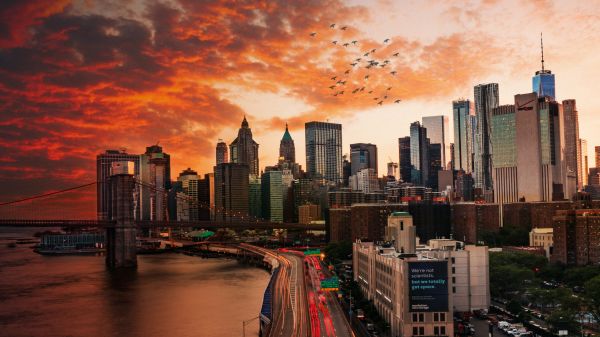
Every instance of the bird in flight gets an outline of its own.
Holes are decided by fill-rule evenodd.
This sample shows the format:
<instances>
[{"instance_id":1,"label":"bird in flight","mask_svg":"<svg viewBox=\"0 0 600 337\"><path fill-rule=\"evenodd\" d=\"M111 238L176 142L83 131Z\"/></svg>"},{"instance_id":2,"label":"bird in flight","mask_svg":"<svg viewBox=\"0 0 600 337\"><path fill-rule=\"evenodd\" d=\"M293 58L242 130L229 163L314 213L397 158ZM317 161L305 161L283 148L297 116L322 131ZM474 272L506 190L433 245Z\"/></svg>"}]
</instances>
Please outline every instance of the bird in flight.
<instances>
[{"instance_id":1,"label":"bird in flight","mask_svg":"<svg viewBox=\"0 0 600 337\"><path fill-rule=\"evenodd\" d=\"M351 63L350 65L354 67L355 66L359 63L354 62L356 63Z\"/></svg>"},{"instance_id":2,"label":"bird in flight","mask_svg":"<svg viewBox=\"0 0 600 337\"><path fill-rule=\"evenodd\" d=\"M368 52L364 54L365 57L369 56L369 52Z\"/></svg>"},{"instance_id":3,"label":"bird in flight","mask_svg":"<svg viewBox=\"0 0 600 337\"><path fill-rule=\"evenodd\" d=\"M344 47L348 47L349 45L349 43L344 43L343 45Z\"/></svg>"},{"instance_id":4,"label":"bird in flight","mask_svg":"<svg viewBox=\"0 0 600 337\"><path fill-rule=\"evenodd\" d=\"M386 96L385 94L383 98L384 100L388 98L387 94Z\"/></svg>"},{"instance_id":5,"label":"bird in flight","mask_svg":"<svg viewBox=\"0 0 600 337\"><path fill-rule=\"evenodd\" d=\"M387 63L386 64L390 62L390 61L386 59L386 61L385 59L383 63Z\"/></svg>"},{"instance_id":6,"label":"bird in flight","mask_svg":"<svg viewBox=\"0 0 600 337\"><path fill-rule=\"evenodd\" d=\"M347 26L344 26L339 29L343 30L346 30L347 28Z\"/></svg>"},{"instance_id":7,"label":"bird in flight","mask_svg":"<svg viewBox=\"0 0 600 337\"><path fill-rule=\"evenodd\" d=\"M380 101L376 104L382 105L383 103L383 101Z\"/></svg>"},{"instance_id":8,"label":"bird in flight","mask_svg":"<svg viewBox=\"0 0 600 337\"><path fill-rule=\"evenodd\" d=\"M345 71L345 74L349 74L350 70L351 69L349 69Z\"/></svg>"},{"instance_id":9,"label":"bird in flight","mask_svg":"<svg viewBox=\"0 0 600 337\"><path fill-rule=\"evenodd\" d=\"M341 84L344 85L346 84L346 81L341 81ZM342 90L342 92L343 92L343 91Z\"/></svg>"},{"instance_id":10,"label":"bird in flight","mask_svg":"<svg viewBox=\"0 0 600 337\"><path fill-rule=\"evenodd\" d=\"M330 25L330 28L334 28L335 27L335 23L334 23Z\"/></svg>"},{"instance_id":11,"label":"bird in flight","mask_svg":"<svg viewBox=\"0 0 600 337\"><path fill-rule=\"evenodd\" d=\"M359 41L354 40L350 43L355 44Z\"/></svg>"},{"instance_id":12,"label":"bird in flight","mask_svg":"<svg viewBox=\"0 0 600 337\"><path fill-rule=\"evenodd\" d=\"M332 78L331 76L331 80L336 80L337 76L333 76Z\"/></svg>"},{"instance_id":13,"label":"bird in flight","mask_svg":"<svg viewBox=\"0 0 600 337\"><path fill-rule=\"evenodd\" d=\"M369 78L369 75L365 75L364 80L365 78L365 80Z\"/></svg>"},{"instance_id":14,"label":"bird in flight","mask_svg":"<svg viewBox=\"0 0 600 337\"><path fill-rule=\"evenodd\" d=\"M399 52L397 52L392 55L396 57L399 55Z\"/></svg>"},{"instance_id":15,"label":"bird in flight","mask_svg":"<svg viewBox=\"0 0 600 337\"><path fill-rule=\"evenodd\" d=\"M372 89L371 91L368 91L368 94L372 94L373 93Z\"/></svg>"},{"instance_id":16,"label":"bird in flight","mask_svg":"<svg viewBox=\"0 0 600 337\"><path fill-rule=\"evenodd\" d=\"M356 61L357 62L358 62L362 60L360 57L354 60Z\"/></svg>"},{"instance_id":17,"label":"bird in flight","mask_svg":"<svg viewBox=\"0 0 600 337\"><path fill-rule=\"evenodd\" d=\"M391 39L387 38L382 42L386 43L390 41L390 40Z\"/></svg>"},{"instance_id":18,"label":"bird in flight","mask_svg":"<svg viewBox=\"0 0 600 337\"><path fill-rule=\"evenodd\" d=\"M374 100L379 100L379 98L377 97L375 98L372 99Z\"/></svg>"},{"instance_id":19,"label":"bird in flight","mask_svg":"<svg viewBox=\"0 0 600 337\"><path fill-rule=\"evenodd\" d=\"M340 95L343 95L344 93L343 89L342 91L339 92Z\"/></svg>"},{"instance_id":20,"label":"bird in flight","mask_svg":"<svg viewBox=\"0 0 600 337\"><path fill-rule=\"evenodd\" d=\"M333 85L328 87L331 89L333 89L337 86Z\"/></svg>"},{"instance_id":21,"label":"bird in flight","mask_svg":"<svg viewBox=\"0 0 600 337\"><path fill-rule=\"evenodd\" d=\"M339 41L335 40L331 42L334 44L338 44L336 43Z\"/></svg>"},{"instance_id":22,"label":"bird in flight","mask_svg":"<svg viewBox=\"0 0 600 337\"><path fill-rule=\"evenodd\" d=\"M375 49L373 49L369 52L373 53L377 50Z\"/></svg>"},{"instance_id":23,"label":"bird in flight","mask_svg":"<svg viewBox=\"0 0 600 337\"><path fill-rule=\"evenodd\" d=\"M392 89L392 87L388 87L387 89L388 91Z\"/></svg>"},{"instance_id":24,"label":"bird in flight","mask_svg":"<svg viewBox=\"0 0 600 337\"><path fill-rule=\"evenodd\" d=\"M360 91L364 91L365 87L361 87L360 90Z\"/></svg>"},{"instance_id":25,"label":"bird in flight","mask_svg":"<svg viewBox=\"0 0 600 337\"><path fill-rule=\"evenodd\" d=\"M400 101L402 100L398 99L393 102L395 103L400 103Z\"/></svg>"},{"instance_id":26,"label":"bird in flight","mask_svg":"<svg viewBox=\"0 0 600 337\"><path fill-rule=\"evenodd\" d=\"M352 93L353 94L354 94L359 91L359 88L357 88L353 90Z\"/></svg>"},{"instance_id":27,"label":"bird in flight","mask_svg":"<svg viewBox=\"0 0 600 337\"><path fill-rule=\"evenodd\" d=\"M382 67L382 68L386 66L386 64L384 63L379 66Z\"/></svg>"},{"instance_id":28,"label":"bird in flight","mask_svg":"<svg viewBox=\"0 0 600 337\"><path fill-rule=\"evenodd\" d=\"M395 71L391 71L390 74L394 75L398 72Z\"/></svg>"},{"instance_id":29,"label":"bird in flight","mask_svg":"<svg viewBox=\"0 0 600 337\"><path fill-rule=\"evenodd\" d=\"M310 36L314 37L316 34L316 32L312 32L311 34L310 32Z\"/></svg>"},{"instance_id":30,"label":"bird in flight","mask_svg":"<svg viewBox=\"0 0 600 337\"><path fill-rule=\"evenodd\" d=\"M342 80L339 80L335 83L340 84L342 83Z\"/></svg>"},{"instance_id":31,"label":"bird in flight","mask_svg":"<svg viewBox=\"0 0 600 337\"><path fill-rule=\"evenodd\" d=\"M338 96L338 95L337 91L334 95L333 93L333 96Z\"/></svg>"}]
</instances>

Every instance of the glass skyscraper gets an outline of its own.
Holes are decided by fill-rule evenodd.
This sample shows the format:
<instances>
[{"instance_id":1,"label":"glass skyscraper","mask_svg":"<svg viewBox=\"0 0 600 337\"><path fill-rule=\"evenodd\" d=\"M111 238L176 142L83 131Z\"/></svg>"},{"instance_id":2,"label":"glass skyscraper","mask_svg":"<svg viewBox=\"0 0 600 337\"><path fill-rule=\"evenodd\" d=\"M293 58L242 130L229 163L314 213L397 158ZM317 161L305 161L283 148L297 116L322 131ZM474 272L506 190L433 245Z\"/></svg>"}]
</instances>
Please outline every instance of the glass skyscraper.
<instances>
[{"instance_id":1,"label":"glass skyscraper","mask_svg":"<svg viewBox=\"0 0 600 337\"><path fill-rule=\"evenodd\" d=\"M476 124L476 118L474 114L474 108L472 102L468 100L459 100L453 102L454 145L454 164L456 170L462 170L467 173L471 173L473 169L473 164L472 162L475 143L474 139Z\"/></svg>"},{"instance_id":2,"label":"glass skyscraper","mask_svg":"<svg viewBox=\"0 0 600 337\"><path fill-rule=\"evenodd\" d=\"M378 176L377 153L377 146L374 144L357 143L355 144L350 144L351 171L351 175L357 174L361 169L370 168L374 169L375 175Z\"/></svg>"},{"instance_id":3,"label":"glass skyscraper","mask_svg":"<svg viewBox=\"0 0 600 337\"><path fill-rule=\"evenodd\" d=\"M487 84L481 84L474 87L475 109L477 120L476 145L474 158L475 178L475 188L481 188L483 192L489 191L493 188L492 177L492 137L491 122L492 110L499 106L499 92L497 83L491 83Z\"/></svg>"},{"instance_id":4,"label":"glass skyscraper","mask_svg":"<svg viewBox=\"0 0 600 337\"><path fill-rule=\"evenodd\" d=\"M421 125L418 121L410 124L410 148L411 170L411 182L416 185L424 186L427 185L429 176L429 140L427 137L427 129L421 126Z\"/></svg>"},{"instance_id":5,"label":"glass skyscraper","mask_svg":"<svg viewBox=\"0 0 600 337\"><path fill-rule=\"evenodd\" d=\"M305 123L306 153L307 173L312 178L322 178L331 183L342 184L343 180L342 163L342 125L333 123L321 122L310 122Z\"/></svg>"},{"instance_id":6,"label":"glass skyscraper","mask_svg":"<svg viewBox=\"0 0 600 337\"><path fill-rule=\"evenodd\" d=\"M444 169L449 166L450 158L449 124L448 116L428 116L422 118L422 124L427 130L427 135L430 140L430 144L440 144L441 152L441 167Z\"/></svg>"},{"instance_id":7,"label":"glass skyscraper","mask_svg":"<svg viewBox=\"0 0 600 337\"><path fill-rule=\"evenodd\" d=\"M536 71L535 76L532 77L532 85L533 91L537 93L538 97L545 97L543 96L549 97L554 100L556 96L555 95L555 75L549 70L539 70L541 71Z\"/></svg>"},{"instance_id":8,"label":"glass skyscraper","mask_svg":"<svg viewBox=\"0 0 600 337\"><path fill-rule=\"evenodd\" d=\"M403 137L398 139L399 147L399 163L400 179L406 183L411 182L411 168L410 145L410 137Z\"/></svg>"}]
</instances>

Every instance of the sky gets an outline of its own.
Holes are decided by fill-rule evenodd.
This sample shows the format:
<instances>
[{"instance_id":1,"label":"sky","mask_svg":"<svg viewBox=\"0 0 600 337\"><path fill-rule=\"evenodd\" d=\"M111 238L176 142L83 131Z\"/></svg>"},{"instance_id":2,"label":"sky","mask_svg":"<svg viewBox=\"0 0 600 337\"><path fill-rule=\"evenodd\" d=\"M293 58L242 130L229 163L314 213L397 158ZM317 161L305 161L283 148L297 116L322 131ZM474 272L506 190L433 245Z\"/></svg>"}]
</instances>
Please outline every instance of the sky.
<instances>
[{"instance_id":1,"label":"sky","mask_svg":"<svg viewBox=\"0 0 600 337\"><path fill-rule=\"evenodd\" d=\"M95 156L107 149L126 148L129 153L143 153L146 147L158 143L172 157L172 179L188 166L203 174L213 170L217 139L233 142L245 114L259 146L260 166L273 165L277 160L279 143L287 122L295 142L297 161L305 167L304 123L311 120L342 123L344 153L352 142L370 142L378 145L380 172L389 160L398 161L397 138L408 135L410 123L428 115L452 115L452 100L462 98L473 99L473 87L479 83L499 82L500 104L512 104L514 94L531 92L531 77L540 67L540 32L544 34L545 67L555 73L557 100L576 98L579 113L580 137L588 140L589 166L593 167L593 147L600 144L600 102L597 98L600 64L600 1L530 1L496 0L468 1L347 1L331 0L277 1L174 0L168 1L113 1L75 0L36 1L10 0L0 2L0 202L95 181ZM390 61L385 67L365 68L365 60ZM349 65L361 56L360 66ZM331 89L341 78L347 82ZM365 58L364 52L377 50Z\"/></svg>"}]
</instances>

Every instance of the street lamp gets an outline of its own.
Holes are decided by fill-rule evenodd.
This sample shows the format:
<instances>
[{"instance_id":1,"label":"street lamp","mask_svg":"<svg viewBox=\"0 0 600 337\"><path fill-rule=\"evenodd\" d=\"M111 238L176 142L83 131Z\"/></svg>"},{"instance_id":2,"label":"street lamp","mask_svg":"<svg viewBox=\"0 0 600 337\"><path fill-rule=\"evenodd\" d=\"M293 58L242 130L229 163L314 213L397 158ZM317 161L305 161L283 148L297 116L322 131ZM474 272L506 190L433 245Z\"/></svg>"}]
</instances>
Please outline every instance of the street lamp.
<instances>
[{"instance_id":1,"label":"street lamp","mask_svg":"<svg viewBox=\"0 0 600 337\"><path fill-rule=\"evenodd\" d=\"M252 321L253 321L259 318L259 316L255 316L257 317L254 317L250 319L242 321L243 329L243 337L245 337L245 326Z\"/></svg>"}]
</instances>

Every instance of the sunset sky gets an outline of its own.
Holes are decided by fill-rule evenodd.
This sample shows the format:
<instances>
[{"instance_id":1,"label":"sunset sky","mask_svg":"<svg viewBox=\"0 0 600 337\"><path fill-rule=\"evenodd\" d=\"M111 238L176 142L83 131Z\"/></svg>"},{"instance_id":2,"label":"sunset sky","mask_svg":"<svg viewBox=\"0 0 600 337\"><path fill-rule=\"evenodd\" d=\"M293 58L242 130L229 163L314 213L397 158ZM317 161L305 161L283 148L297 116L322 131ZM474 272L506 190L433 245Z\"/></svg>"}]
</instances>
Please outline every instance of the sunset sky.
<instances>
[{"instance_id":1,"label":"sunset sky","mask_svg":"<svg viewBox=\"0 0 600 337\"><path fill-rule=\"evenodd\" d=\"M452 99L473 97L473 86L480 83L499 82L500 104L512 104L514 94L531 92L531 77L540 67L539 33L543 31L546 67L556 74L557 100L576 98L579 112L580 137L588 140L589 164L593 168L593 146L600 144L600 1L517 1L505 0L463 1L209 1L187 0L159 1L33 1L0 1L0 197L1 201L95 181L95 156L106 149L126 148L129 153L140 153L157 141L172 158L172 179L186 166L205 174L213 169L217 139L233 141L245 113L259 147L260 167L275 164L286 121L295 140L298 162L304 167L304 121L327 120L343 124L344 151L349 152L349 143L370 142L378 145L381 173L388 158L398 162L397 138L408 135L409 124L425 115L451 115ZM391 61L384 69L352 68L351 62L373 48L377 51L368 58ZM344 95L333 96L331 76L347 79ZM387 91L389 98L380 107L374 99ZM358 41L347 47L330 43ZM365 90L352 95L351 90L364 86Z\"/></svg>"}]
</instances>

